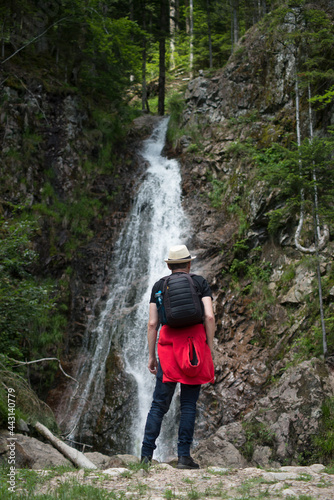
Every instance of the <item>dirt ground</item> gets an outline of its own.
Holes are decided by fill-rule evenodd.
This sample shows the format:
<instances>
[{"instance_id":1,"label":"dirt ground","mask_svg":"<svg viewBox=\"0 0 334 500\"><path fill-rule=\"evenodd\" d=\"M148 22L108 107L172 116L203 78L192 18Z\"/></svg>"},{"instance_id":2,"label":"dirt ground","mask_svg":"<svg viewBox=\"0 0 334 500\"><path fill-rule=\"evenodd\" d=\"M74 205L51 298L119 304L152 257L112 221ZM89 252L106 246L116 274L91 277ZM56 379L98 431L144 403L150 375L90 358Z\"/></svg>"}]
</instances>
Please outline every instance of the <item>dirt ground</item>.
<instances>
[{"instance_id":1,"label":"dirt ground","mask_svg":"<svg viewBox=\"0 0 334 500\"><path fill-rule=\"evenodd\" d=\"M132 470L128 468L112 468L101 471L87 471L81 470L52 476L48 480L48 471L37 471L45 479L38 487L34 494L50 494L55 493L58 487L67 482L78 485L85 485L104 490L107 498L119 498L160 500L169 499L214 499L218 498L227 499L252 500L268 498L274 500L288 499L293 500L334 500L334 475L326 473L324 465L317 464L307 467L284 467L273 470L264 470L256 468L232 469L213 467L196 470L179 470L167 464L156 464L146 469Z\"/></svg>"}]
</instances>

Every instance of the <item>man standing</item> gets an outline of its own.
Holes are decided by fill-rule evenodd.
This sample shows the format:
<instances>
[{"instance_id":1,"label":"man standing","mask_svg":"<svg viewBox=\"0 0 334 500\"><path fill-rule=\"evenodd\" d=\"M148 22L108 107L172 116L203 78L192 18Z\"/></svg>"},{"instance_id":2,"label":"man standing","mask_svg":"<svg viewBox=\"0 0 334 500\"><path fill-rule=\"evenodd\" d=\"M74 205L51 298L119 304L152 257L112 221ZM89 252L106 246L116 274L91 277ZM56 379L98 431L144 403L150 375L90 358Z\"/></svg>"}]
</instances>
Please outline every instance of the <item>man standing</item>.
<instances>
[{"instance_id":1,"label":"man standing","mask_svg":"<svg viewBox=\"0 0 334 500\"><path fill-rule=\"evenodd\" d=\"M181 393L180 398L181 412L178 436L178 462L177 467L181 469L196 469L200 466L194 462L190 455L190 449L193 439L196 411L196 406L200 391L201 384L214 381L214 370L212 358L213 341L215 329L215 321L213 312L211 291L207 282L202 276L192 274L191 277L201 301L203 313L203 318L196 324L179 328L173 328L164 323L165 319L163 315L158 313L157 298L165 288L166 277L159 280L153 287L150 300L148 328L148 341L149 355L148 370L157 377L151 408L148 414L142 446L141 455L142 462L149 463L152 458L156 440L159 435L163 418L170 406L177 382L181 383ZM192 260L196 258L191 256L185 245L178 245L170 248L168 259L165 260L173 275L189 274ZM158 348L159 364L156 355L156 345L158 329L161 322L163 325L159 334Z\"/></svg>"}]
</instances>

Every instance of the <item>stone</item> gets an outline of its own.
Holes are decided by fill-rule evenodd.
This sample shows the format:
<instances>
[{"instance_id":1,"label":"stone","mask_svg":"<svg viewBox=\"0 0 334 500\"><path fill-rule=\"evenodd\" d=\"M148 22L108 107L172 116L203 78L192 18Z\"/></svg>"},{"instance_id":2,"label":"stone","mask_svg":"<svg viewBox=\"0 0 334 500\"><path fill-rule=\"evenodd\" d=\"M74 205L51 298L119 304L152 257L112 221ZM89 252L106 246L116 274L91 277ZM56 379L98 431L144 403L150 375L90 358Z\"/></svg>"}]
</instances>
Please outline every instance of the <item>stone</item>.
<instances>
[{"instance_id":1,"label":"stone","mask_svg":"<svg viewBox=\"0 0 334 500\"><path fill-rule=\"evenodd\" d=\"M246 441L245 433L242 426L241 422L233 422L219 428L216 434L222 439L230 442L238 448L242 447Z\"/></svg>"},{"instance_id":2,"label":"stone","mask_svg":"<svg viewBox=\"0 0 334 500\"><path fill-rule=\"evenodd\" d=\"M252 462L256 465L261 467L268 468L272 466L271 461L272 451L270 447L266 446L256 446L254 450L252 458Z\"/></svg>"},{"instance_id":3,"label":"stone","mask_svg":"<svg viewBox=\"0 0 334 500\"><path fill-rule=\"evenodd\" d=\"M127 472L128 472L128 469L126 468L109 468L103 471L103 472L109 476L116 477L120 476L122 473Z\"/></svg>"},{"instance_id":4,"label":"stone","mask_svg":"<svg viewBox=\"0 0 334 500\"><path fill-rule=\"evenodd\" d=\"M285 296L280 298L280 304L289 303L299 303L303 302L304 298L312 292L313 288L314 278L315 274L311 272L305 271L300 265L296 271L296 275L294 279L295 283Z\"/></svg>"},{"instance_id":5,"label":"stone","mask_svg":"<svg viewBox=\"0 0 334 500\"><path fill-rule=\"evenodd\" d=\"M34 470L60 466L72 466L73 464L51 445L43 442L35 438L22 435L18 433L19 434L15 434L15 452L16 468L29 468ZM0 450L4 448L8 450L7 446L11 435L6 431L0 431ZM8 451L1 455L1 460L7 460Z\"/></svg>"},{"instance_id":6,"label":"stone","mask_svg":"<svg viewBox=\"0 0 334 500\"><path fill-rule=\"evenodd\" d=\"M19 418L17 422L16 429L21 432L29 433L30 432L28 424L21 418Z\"/></svg>"},{"instance_id":7,"label":"stone","mask_svg":"<svg viewBox=\"0 0 334 500\"><path fill-rule=\"evenodd\" d=\"M193 454L194 459L198 460L201 466L208 466L235 467L237 468L244 467L248 464L245 459L233 444L228 441L215 436L203 441L196 449Z\"/></svg>"},{"instance_id":8,"label":"stone","mask_svg":"<svg viewBox=\"0 0 334 500\"><path fill-rule=\"evenodd\" d=\"M98 452L87 452L83 454L93 463L93 464L97 466L98 469L105 469L111 467L110 462L111 464L112 457L103 454ZM121 464L121 459L120 462Z\"/></svg>"}]
</instances>

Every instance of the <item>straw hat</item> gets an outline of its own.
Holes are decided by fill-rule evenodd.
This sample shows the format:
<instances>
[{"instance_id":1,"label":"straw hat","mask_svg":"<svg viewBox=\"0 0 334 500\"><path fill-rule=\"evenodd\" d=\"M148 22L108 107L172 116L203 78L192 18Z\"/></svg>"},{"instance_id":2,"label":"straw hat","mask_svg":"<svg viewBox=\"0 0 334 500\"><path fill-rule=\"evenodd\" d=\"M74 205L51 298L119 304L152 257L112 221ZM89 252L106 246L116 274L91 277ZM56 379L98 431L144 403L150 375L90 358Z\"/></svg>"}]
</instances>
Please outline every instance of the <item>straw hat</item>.
<instances>
[{"instance_id":1,"label":"straw hat","mask_svg":"<svg viewBox=\"0 0 334 500\"><path fill-rule=\"evenodd\" d=\"M189 251L185 245L178 245L176 246L172 246L169 251L168 259L165 259L165 262L170 264L183 263L189 262L195 259L197 257L193 256L191 256Z\"/></svg>"}]
</instances>

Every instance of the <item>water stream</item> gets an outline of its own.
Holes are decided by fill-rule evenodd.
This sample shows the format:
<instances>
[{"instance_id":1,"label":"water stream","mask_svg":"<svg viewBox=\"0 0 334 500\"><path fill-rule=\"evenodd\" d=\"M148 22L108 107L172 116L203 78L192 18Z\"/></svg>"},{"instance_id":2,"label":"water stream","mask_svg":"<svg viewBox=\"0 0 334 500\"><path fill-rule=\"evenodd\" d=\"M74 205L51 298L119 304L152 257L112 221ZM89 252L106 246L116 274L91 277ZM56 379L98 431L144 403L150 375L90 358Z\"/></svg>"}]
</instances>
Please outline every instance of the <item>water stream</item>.
<instances>
[{"instance_id":1,"label":"water stream","mask_svg":"<svg viewBox=\"0 0 334 500\"><path fill-rule=\"evenodd\" d=\"M138 456L147 414L151 401L155 378L147 369L148 353L146 337L149 299L152 286L160 277L170 273L163 259L168 255L168 248L174 244L187 243L186 238L188 223L181 204L181 179L179 166L176 160L166 158L161 155L165 142L168 118L162 118L150 138L143 143L142 155L148 165L146 173L138 191L132 207L114 250L111 268L109 295L104 307L99 315L86 331L83 343L82 362L76 377L84 388L76 399L77 403L71 408L70 397L67 412L67 429L73 429L69 436L75 440L83 425L90 425L91 414L85 410L87 401L92 394L104 394L105 368L110 347L112 342L120 346L126 370L136 381L138 400L131 430L131 452ZM177 427L173 423L177 410L175 406L168 413L158 444L155 458L163 460L175 452Z\"/></svg>"}]
</instances>

